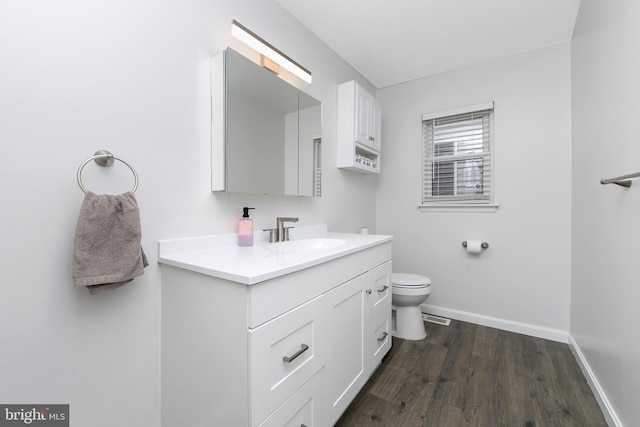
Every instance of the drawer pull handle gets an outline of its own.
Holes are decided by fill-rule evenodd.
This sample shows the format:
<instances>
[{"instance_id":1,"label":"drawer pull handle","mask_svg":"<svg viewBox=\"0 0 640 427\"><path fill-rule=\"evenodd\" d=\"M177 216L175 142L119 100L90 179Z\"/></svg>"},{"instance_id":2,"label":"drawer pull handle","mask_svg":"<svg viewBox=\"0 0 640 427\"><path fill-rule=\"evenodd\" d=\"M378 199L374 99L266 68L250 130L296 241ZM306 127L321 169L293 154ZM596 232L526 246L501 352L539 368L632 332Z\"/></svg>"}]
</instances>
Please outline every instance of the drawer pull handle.
<instances>
[{"instance_id":1,"label":"drawer pull handle","mask_svg":"<svg viewBox=\"0 0 640 427\"><path fill-rule=\"evenodd\" d=\"M370 289L366 289L365 292L370 295L372 292L372 290Z\"/></svg>"},{"instance_id":2,"label":"drawer pull handle","mask_svg":"<svg viewBox=\"0 0 640 427\"><path fill-rule=\"evenodd\" d=\"M378 289L379 294L380 293L385 292L388 288L387 284L386 286L385 284L382 288Z\"/></svg>"},{"instance_id":3,"label":"drawer pull handle","mask_svg":"<svg viewBox=\"0 0 640 427\"><path fill-rule=\"evenodd\" d=\"M383 341L387 338L388 334L388 332L384 332L381 337L377 339L379 343Z\"/></svg>"},{"instance_id":4,"label":"drawer pull handle","mask_svg":"<svg viewBox=\"0 0 640 427\"><path fill-rule=\"evenodd\" d=\"M283 361L287 363L290 363L298 357L307 350L309 349L309 346L303 343L301 346L300 350L299 350L291 356L285 356L283 357Z\"/></svg>"}]
</instances>

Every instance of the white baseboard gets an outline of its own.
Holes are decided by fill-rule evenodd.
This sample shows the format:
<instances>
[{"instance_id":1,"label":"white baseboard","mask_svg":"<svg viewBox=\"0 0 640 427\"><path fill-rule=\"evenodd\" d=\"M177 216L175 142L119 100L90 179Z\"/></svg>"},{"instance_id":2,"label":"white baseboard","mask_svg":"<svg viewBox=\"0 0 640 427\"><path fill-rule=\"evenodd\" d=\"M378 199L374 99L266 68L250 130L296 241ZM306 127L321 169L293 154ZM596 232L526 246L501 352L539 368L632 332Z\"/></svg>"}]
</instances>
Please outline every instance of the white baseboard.
<instances>
[{"instance_id":1,"label":"white baseboard","mask_svg":"<svg viewBox=\"0 0 640 427\"><path fill-rule=\"evenodd\" d=\"M507 320L463 311L434 306L427 304L421 304L421 310L425 313L432 314L438 316L445 317L508 331L564 343L568 343L569 333L561 330Z\"/></svg>"},{"instance_id":2,"label":"white baseboard","mask_svg":"<svg viewBox=\"0 0 640 427\"><path fill-rule=\"evenodd\" d=\"M623 427L623 425L612 406L589 364L577 343L571 335L569 335L569 345L594 395L599 405L607 423L611 427Z\"/></svg>"}]
</instances>

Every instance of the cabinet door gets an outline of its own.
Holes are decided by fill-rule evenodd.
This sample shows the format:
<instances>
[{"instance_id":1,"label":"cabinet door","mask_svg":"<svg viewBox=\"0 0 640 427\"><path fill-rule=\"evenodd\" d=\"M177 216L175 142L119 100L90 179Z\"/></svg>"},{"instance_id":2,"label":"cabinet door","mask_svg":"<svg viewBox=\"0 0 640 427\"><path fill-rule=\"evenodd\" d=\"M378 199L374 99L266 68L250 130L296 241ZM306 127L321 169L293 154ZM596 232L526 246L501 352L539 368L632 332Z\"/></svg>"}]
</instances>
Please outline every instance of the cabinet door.
<instances>
[{"instance_id":1,"label":"cabinet door","mask_svg":"<svg viewBox=\"0 0 640 427\"><path fill-rule=\"evenodd\" d=\"M356 83L355 88L355 133L354 137L355 141L368 146L371 144L370 120L371 108L371 95Z\"/></svg>"},{"instance_id":2,"label":"cabinet door","mask_svg":"<svg viewBox=\"0 0 640 427\"><path fill-rule=\"evenodd\" d=\"M327 325L325 384L328 425L333 425L353 399L364 384L367 378L364 367L364 286L367 281L367 274L363 274L328 292L324 297L325 301Z\"/></svg>"},{"instance_id":3,"label":"cabinet door","mask_svg":"<svg viewBox=\"0 0 640 427\"><path fill-rule=\"evenodd\" d=\"M390 349L392 344L391 333L391 299L392 291L391 277L392 271L391 260L375 268L368 272L369 279L365 289L365 369L367 376L370 376L381 361L384 356Z\"/></svg>"},{"instance_id":4,"label":"cabinet door","mask_svg":"<svg viewBox=\"0 0 640 427\"><path fill-rule=\"evenodd\" d=\"M369 122L370 134L371 138L369 142L370 147L375 150L379 152L381 151L381 110L380 106L378 102L375 98L371 97L370 108L370 118Z\"/></svg>"},{"instance_id":5,"label":"cabinet door","mask_svg":"<svg viewBox=\"0 0 640 427\"><path fill-rule=\"evenodd\" d=\"M318 297L254 329L249 331L249 376L251 425L256 426L288 399L317 372L321 369L324 363L324 306L322 302L323 297Z\"/></svg>"},{"instance_id":6,"label":"cabinet door","mask_svg":"<svg viewBox=\"0 0 640 427\"><path fill-rule=\"evenodd\" d=\"M377 100L363 88L356 84L355 87L355 131L354 140L376 151L381 151L381 109Z\"/></svg>"}]
</instances>

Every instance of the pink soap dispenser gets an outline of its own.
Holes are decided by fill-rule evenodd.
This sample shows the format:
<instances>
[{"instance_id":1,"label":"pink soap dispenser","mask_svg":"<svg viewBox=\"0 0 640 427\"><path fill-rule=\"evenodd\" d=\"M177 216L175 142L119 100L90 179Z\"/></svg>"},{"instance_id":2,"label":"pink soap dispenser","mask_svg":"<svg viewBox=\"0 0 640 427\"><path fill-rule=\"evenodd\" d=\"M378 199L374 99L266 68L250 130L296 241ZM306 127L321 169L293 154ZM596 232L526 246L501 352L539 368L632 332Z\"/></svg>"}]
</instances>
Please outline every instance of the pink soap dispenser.
<instances>
[{"instance_id":1,"label":"pink soap dispenser","mask_svg":"<svg viewBox=\"0 0 640 427\"><path fill-rule=\"evenodd\" d=\"M238 222L238 228L237 232L238 236L238 246L245 247L254 245L253 244L254 221L249 216L249 209L254 209L256 208L243 207L243 214L242 218Z\"/></svg>"}]
</instances>

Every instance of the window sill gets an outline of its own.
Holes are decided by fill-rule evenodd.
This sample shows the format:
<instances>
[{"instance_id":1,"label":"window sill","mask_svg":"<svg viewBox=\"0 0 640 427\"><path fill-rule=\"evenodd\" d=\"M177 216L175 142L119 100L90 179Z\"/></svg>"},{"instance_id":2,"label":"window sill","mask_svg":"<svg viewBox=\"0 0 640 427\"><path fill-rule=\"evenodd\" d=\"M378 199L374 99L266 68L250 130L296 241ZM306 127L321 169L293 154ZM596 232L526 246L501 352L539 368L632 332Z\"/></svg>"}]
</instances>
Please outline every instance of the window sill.
<instances>
[{"instance_id":1,"label":"window sill","mask_svg":"<svg viewBox=\"0 0 640 427\"><path fill-rule=\"evenodd\" d=\"M419 205L418 208L421 212L460 212L483 213L495 213L500 205L498 204L430 204L428 205Z\"/></svg>"}]
</instances>

